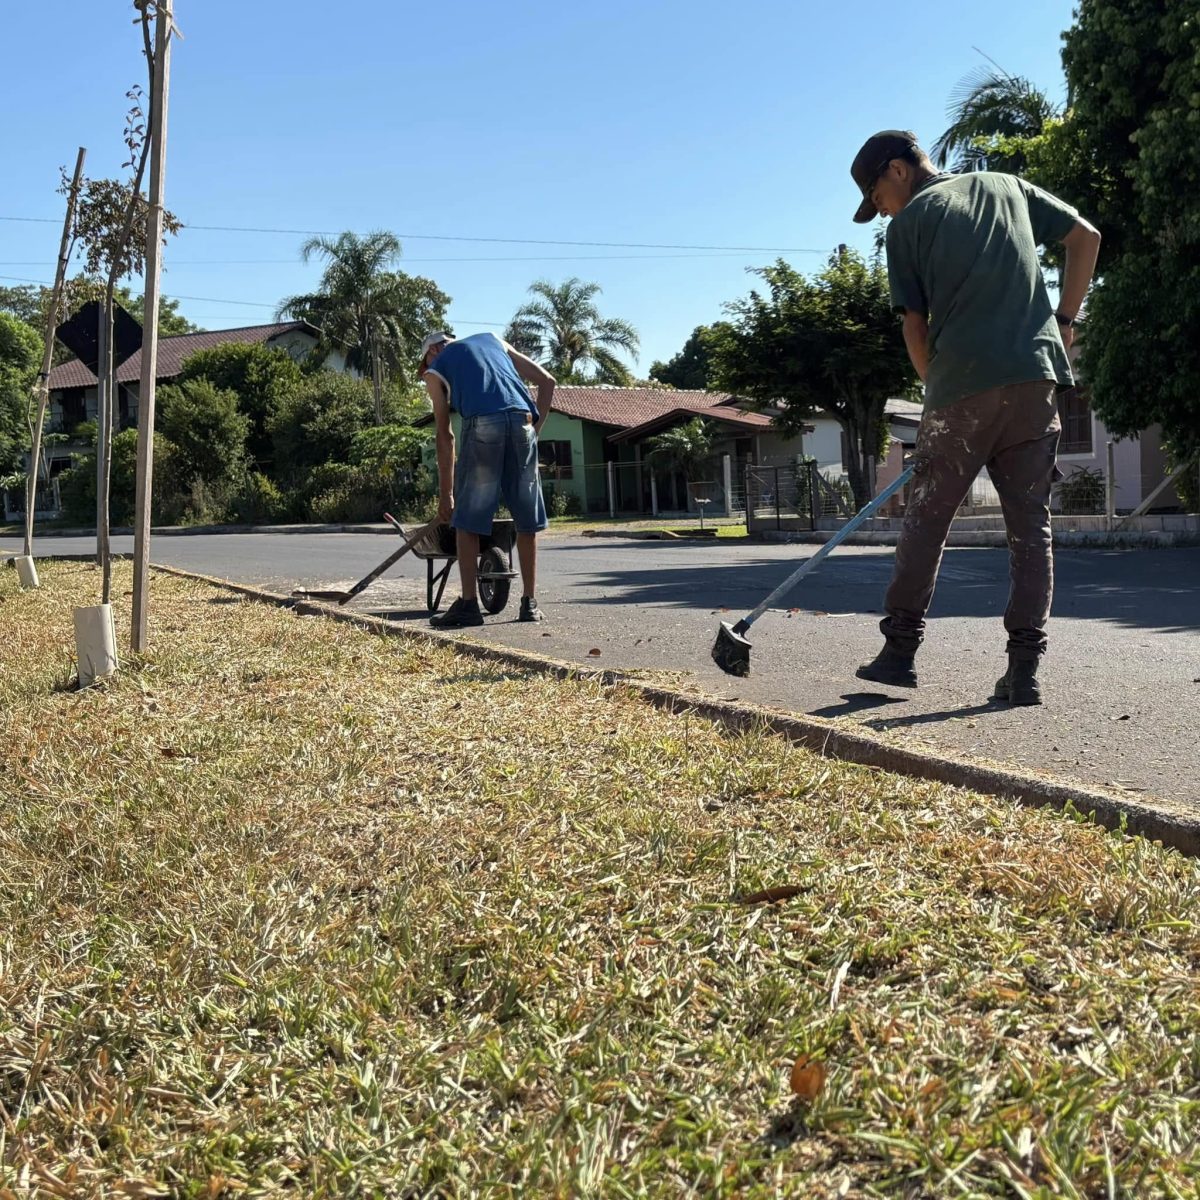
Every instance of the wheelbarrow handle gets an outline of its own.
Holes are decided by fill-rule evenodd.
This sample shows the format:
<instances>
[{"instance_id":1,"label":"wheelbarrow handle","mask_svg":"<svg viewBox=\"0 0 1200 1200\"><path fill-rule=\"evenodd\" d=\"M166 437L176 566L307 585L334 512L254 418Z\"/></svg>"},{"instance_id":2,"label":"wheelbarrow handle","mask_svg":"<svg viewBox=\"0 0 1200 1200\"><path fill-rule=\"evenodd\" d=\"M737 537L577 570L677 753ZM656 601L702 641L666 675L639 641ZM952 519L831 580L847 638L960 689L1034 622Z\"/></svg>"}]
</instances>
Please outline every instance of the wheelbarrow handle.
<instances>
[{"instance_id":1,"label":"wheelbarrow handle","mask_svg":"<svg viewBox=\"0 0 1200 1200\"><path fill-rule=\"evenodd\" d=\"M436 528L438 523L436 519L424 525L411 535L400 548L392 554L371 572L357 583L337 602L342 606L357 596L409 551L415 544Z\"/></svg>"}]
</instances>

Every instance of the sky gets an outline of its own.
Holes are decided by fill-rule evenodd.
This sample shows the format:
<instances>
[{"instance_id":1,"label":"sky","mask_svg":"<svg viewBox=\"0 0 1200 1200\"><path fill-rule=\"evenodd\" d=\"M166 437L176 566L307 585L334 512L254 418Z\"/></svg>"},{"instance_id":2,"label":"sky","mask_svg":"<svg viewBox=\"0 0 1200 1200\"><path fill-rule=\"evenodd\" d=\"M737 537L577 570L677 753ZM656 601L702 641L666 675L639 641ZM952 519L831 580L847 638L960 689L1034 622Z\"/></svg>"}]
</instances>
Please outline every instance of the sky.
<instances>
[{"instance_id":1,"label":"sky","mask_svg":"<svg viewBox=\"0 0 1200 1200\"><path fill-rule=\"evenodd\" d=\"M855 5L792 0L609 0L604 6L536 0L503 6L469 0L445 8L367 0L332 5L313 0L175 0L180 39L172 47L165 203L186 225L164 250L163 289L190 319L211 330L268 322L282 297L314 289L321 267L298 256L307 232L391 230L403 241L402 270L430 277L453 298L448 317L458 335L503 328L536 278L558 283L574 275L601 285L601 314L630 320L642 338L636 374L679 351L694 326L715 320L754 284L747 270L782 257L804 272L816 271L840 242L870 253L875 226L856 226L849 164L864 139L881 128L912 128L927 147L943 131L951 90L989 58L1062 99L1060 33L1070 24L1072 0L927 0L917 5L861 0ZM89 176L123 176L125 92L146 77L130 0L60 0L54 5L7 5L4 70L9 97L24 97L23 117L6 121L0 209L0 284L52 280L63 211L58 174L84 145ZM55 86L43 87L47 53L53 56Z\"/></svg>"}]
</instances>

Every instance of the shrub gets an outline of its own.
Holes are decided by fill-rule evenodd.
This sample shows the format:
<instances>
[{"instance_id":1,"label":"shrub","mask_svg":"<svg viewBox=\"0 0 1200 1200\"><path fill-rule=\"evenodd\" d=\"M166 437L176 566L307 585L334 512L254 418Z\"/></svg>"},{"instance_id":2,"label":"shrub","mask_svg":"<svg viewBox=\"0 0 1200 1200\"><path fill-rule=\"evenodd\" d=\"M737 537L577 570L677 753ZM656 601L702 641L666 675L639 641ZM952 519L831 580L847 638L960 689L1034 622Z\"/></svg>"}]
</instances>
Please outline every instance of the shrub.
<instances>
[{"instance_id":1,"label":"shrub","mask_svg":"<svg viewBox=\"0 0 1200 1200\"><path fill-rule=\"evenodd\" d=\"M1090 515L1103 513L1105 504L1105 476L1099 469L1080 467L1058 484L1058 491L1060 510L1064 515Z\"/></svg>"},{"instance_id":2,"label":"shrub","mask_svg":"<svg viewBox=\"0 0 1200 1200\"><path fill-rule=\"evenodd\" d=\"M269 422L274 448L273 478L286 490L307 490L311 473L325 463L348 464L355 435L372 426L374 409L371 386L365 381L321 370L278 405Z\"/></svg>"},{"instance_id":3,"label":"shrub","mask_svg":"<svg viewBox=\"0 0 1200 1200\"><path fill-rule=\"evenodd\" d=\"M260 344L229 343L194 353L184 361L177 381L181 385L194 380L205 380L216 389L235 393L239 410L247 419L246 449L251 460L260 466L271 458L272 440L268 427L272 413L303 385L304 377L299 366L283 351Z\"/></svg>"},{"instance_id":4,"label":"shrub","mask_svg":"<svg viewBox=\"0 0 1200 1200\"><path fill-rule=\"evenodd\" d=\"M548 514L552 517L578 516L582 514L582 504L577 494L555 490L550 490L546 497L546 505Z\"/></svg>"},{"instance_id":5,"label":"shrub","mask_svg":"<svg viewBox=\"0 0 1200 1200\"><path fill-rule=\"evenodd\" d=\"M111 526L131 525L135 514L137 430L127 429L115 435L112 444L109 509ZM96 453L92 451L75 457L73 464L58 477L62 516L70 523L94 528L96 512ZM152 519L155 523L172 524L182 517L185 507L185 498L181 496L177 473L177 449L161 434L156 431L154 445L154 473L152 489Z\"/></svg>"},{"instance_id":6,"label":"shrub","mask_svg":"<svg viewBox=\"0 0 1200 1200\"><path fill-rule=\"evenodd\" d=\"M225 492L232 496L232 485L241 478L248 424L247 418L239 412L237 396L231 391L218 389L205 379L196 379L177 385L164 386L160 391L161 409L159 424L162 434L176 446L179 477L188 489L195 478L203 482L210 493Z\"/></svg>"},{"instance_id":7,"label":"shrub","mask_svg":"<svg viewBox=\"0 0 1200 1200\"><path fill-rule=\"evenodd\" d=\"M232 502L232 512L237 521L248 524L274 523L286 519L290 513L287 499L274 482L260 472L250 470Z\"/></svg>"}]
</instances>

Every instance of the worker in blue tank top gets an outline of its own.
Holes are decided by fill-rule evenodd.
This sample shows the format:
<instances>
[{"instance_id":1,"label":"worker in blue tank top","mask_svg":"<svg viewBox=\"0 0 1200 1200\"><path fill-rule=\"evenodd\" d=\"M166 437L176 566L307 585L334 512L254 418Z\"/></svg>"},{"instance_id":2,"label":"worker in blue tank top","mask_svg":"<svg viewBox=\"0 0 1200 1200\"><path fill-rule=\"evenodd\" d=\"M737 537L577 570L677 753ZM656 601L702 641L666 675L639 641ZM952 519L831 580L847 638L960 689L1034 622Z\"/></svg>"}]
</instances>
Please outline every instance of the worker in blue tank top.
<instances>
[{"instance_id":1,"label":"worker in blue tank top","mask_svg":"<svg viewBox=\"0 0 1200 1200\"><path fill-rule=\"evenodd\" d=\"M457 532L457 557L463 593L444 614L431 617L431 625L441 628L458 628L483 624L477 593L477 570L481 535L489 534L501 497L513 515L523 587L519 621L542 621L536 598L536 535L548 525L538 466L538 434L550 410L556 381L545 369L489 332L457 339L443 332L428 335L422 344L421 367L435 417L439 491L438 521L449 522ZM461 417L461 444L457 449L450 419L452 411ZM537 386L536 403L531 397L527 383Z\"/></svg>"}]
</instances>

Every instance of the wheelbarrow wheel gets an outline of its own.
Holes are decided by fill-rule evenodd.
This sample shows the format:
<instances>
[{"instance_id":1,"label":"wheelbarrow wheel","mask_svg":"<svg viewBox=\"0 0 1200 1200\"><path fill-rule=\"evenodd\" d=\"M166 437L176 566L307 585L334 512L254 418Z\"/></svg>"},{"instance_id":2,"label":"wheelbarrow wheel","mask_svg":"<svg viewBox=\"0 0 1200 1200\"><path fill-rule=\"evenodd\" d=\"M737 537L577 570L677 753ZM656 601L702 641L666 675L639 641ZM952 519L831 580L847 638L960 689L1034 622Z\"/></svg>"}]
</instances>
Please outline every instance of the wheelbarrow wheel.
<instances>
[{"instance_id":1,"label":"wheelbarrow wheel","mask_svg":"<svg viewBox=\"0 0 1200 1200\"><path fill-rule=\"evenodd\" d=\"M493 546L488 548L481 556L479 563L478 589L481 605L491 616L500 613L505 607L509 599L511 582L508 578L487 578L492 573L502 574L510 571L510 561L507 554L501 548Z\"/></svg>"}]
</instances>

